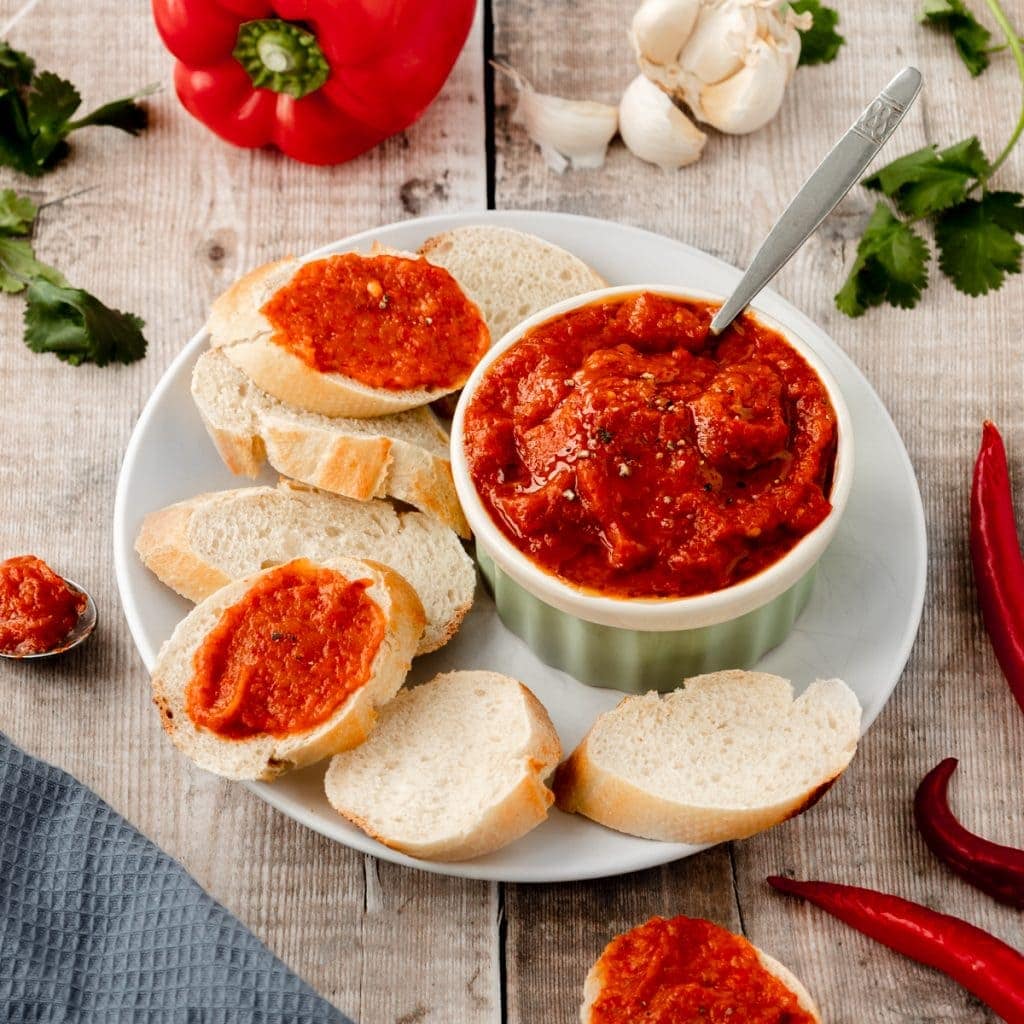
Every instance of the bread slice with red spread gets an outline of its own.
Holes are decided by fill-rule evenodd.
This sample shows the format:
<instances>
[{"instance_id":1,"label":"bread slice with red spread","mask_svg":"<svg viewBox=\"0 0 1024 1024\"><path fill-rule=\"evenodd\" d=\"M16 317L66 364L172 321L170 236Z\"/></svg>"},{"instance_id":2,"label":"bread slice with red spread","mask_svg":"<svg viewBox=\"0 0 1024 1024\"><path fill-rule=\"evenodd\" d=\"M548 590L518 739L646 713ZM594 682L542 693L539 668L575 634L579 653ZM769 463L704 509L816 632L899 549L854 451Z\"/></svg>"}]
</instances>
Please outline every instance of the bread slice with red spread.
<instances>
[{"instance_id":1,"label":"bread slice with red spread","mask_svg":"<svg viewBox=\"0 0 1024 1024\"><path fill-rule=\"evenodd\" d=\"M493 343L499 341L510 329L536 312L563 300L607 286L607 282L594 270L573 254L538 237L509 228L491 225L467 225L430 237L418 252L432 263L446 268L480 309L489 328Z\"/></svg>"},{"instance_id":2,"label":"bread slice with red spread","mask_svg":"<svg viewBox=\"0 0 1024 1024\"><path fill-rule=\"evenodd\" d=\"M229 779L270 780L286 771L307 766L364 741L371 731L382 708L401 688L424 627L425 615L414 589L392 569L370 561L336 558L317 564L298 559L228 584L200 603L182 620L162 647L152 677L153 698L163 726L177 747L202 768Z\"/></svg>"},{"instance_id":3,"label":"bread slice with red spread","mask_svg":"<svg viewBox=\"0 0 1024 1024\"><path fill-rule=\"evenodd\" d=\"M327 797L336 811L383 844L419 858L443 861L463 860L487 854L521 837L544 820L554 797L545 783L561 757L561 744L546 711L533 694L517 680L489 671L459 671L436 676L432 681L402 692L383 711L377 728L366 744L333 757L325 779Z\"/></svg>"},{"instance_id":4,"label":"bread slice with red spread","mask_svg":"<svg viewBox=\"0 0 1024 1024\"><path fill-rule=\"evenodd\" d=\"M208 323L211 344L264 391L300 409L329 416L376 417L421 406L460 388L490 343L490 334L479 310L445 269L412 254L388 251L369 254L347 253L311 260L285 259L253 269L214 301Z\"/></svg>"},{"instance_id":5,"label":"bread slice with red spread","mask_svg":"<svg viewBox=\"0 0 1024 1024\"><path fill-rule=\"evenodd\" d=\"M453 528L460 536L469 537L469 529L456 496L451 472L448 435L432 412L425 407L375 419L329 417L296 409L263 392L218 350L201 354L192 374L192 395L201 417L223 461L233 473L256 478L266 462L283 475L320 489L360 500L386 496L404 501Z\"/></svg>"},{"instance_id":6,"label":"bread slice with red spread","mask_svg":"<svg viewBox=\"0 0 1024 1024\"><path fill-rule=\"evenodd\" d=\"M444 645L458 629L473 600L476 578L473 564L455 533L436 519L412 510L401 511L389 502L376 499L362 502L312 489L283 480L277 487L249 487L200 495L149 514L144 521L134 545L144 564L164 583L192 602L199 602L230 581L301 556L317 562L339 556L374 559L390 566L412 584L423 604L428 622L416 654L428 653Z\"/></svg>"},{"instance_id":7,"label":"bread slice with red spread","mask_svg":"<svg viewBox=\"0 0 1024 1024\"><path fill-rule=\"evenodd\" d=\"M655 918L615 938L606 947L586 977L580 1015L581 1024L624 1024L640 1019L651 1024L671 1024L686 1020L784 1021L788 1024L821 1024L820 1012L806 988L789 969L745 939L708 921L680 916L672 919Z\"/></svg>"},{"instance_id":8,"label":"bread slice with red spread","mask_svg":"<svg viewBox=\"0 0 1024 1024\"><path fill-rule=\"evenodd\" d=\"M839 679L813 682L795 701L789 681L766 673L729 670L691 678L672 693L625 697L613 710L601 715L573 753L558 769L554 787L559 808L583 815L618 831L651 839L698 844L744 838L802 812L818 800L845 769L855 753L860 731L861 707L855 694Z\"/></svg>"}]
</instances>

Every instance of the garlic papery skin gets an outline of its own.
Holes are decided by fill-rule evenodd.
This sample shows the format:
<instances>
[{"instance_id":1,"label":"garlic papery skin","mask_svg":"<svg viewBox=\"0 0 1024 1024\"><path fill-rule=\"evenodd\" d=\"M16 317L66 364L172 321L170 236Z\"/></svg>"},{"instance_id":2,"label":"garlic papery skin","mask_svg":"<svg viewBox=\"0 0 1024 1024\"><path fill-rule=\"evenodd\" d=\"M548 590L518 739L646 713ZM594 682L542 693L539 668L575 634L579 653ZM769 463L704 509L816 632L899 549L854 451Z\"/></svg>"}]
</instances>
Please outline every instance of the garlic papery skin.
<instances>
[{"instance_id":1,"label":"garlic papery skin","mask_svg":"<svg viewBox=\"0 0 1024 1024\"><path fill-rule=\"evenodd\" d=\"M693 32L680 52L678 62L683 71L694 76L703 83L716 83L739 71L752 44L758 37L757 11L748 3L725 2L704 5Z\"/></svg>"},{"instance_id":2,"label":"garlic papery skin","mask_svg":"<svg viewBox=\"0 0 1024 1024\"><path fill-rule=\"evenodd\" d=\"M761 128L775 116L781 105L790 73L787 58L774 43L758 39L753 45L746 64L740 71L721 82L705 86L700 93L700 118L725 134L745 134Z\"/></svg>"},{"instance_id":3,"label":"garlic papery skin","mask_svg":"<svg viewBox=\"0 0 1024 1024\"><path fill-rule=\"evenodd\" d=\"M572 100L536 92L528 81L508 65L492 61L494 67L512 81L518 92L518 103L512 118L513 122L524 126L531 139L538 145L547 165L560 174L569 166L575 168L597 168L603 165L608 145L618 128L618 112L616 107L594 101Z\"/></svg>"},{"instance_id":4,"label":"garlic papery skin","mask_svg":"<svg viewBox=\"0 0 1024 1024\"><path fill-rule=\"evenodd\" d=\"M695 162L702 154L707 138L658 86L641 73L625 90L619 104L619 131L626 145L634 155L667 171Z\"/></svg>"},{"instance_id":5,"label":"garlic papery skin","mask_svg":"<svg viewBox=\"0 0 1024 1024\"><path fill-rule=\"evenodd\" d=\"M631 39L639 60L658 66L677 63L679 54L692 33L701 10L701 0L645 0L637 10L631 23Z\"/></svg>"}]
</instances>

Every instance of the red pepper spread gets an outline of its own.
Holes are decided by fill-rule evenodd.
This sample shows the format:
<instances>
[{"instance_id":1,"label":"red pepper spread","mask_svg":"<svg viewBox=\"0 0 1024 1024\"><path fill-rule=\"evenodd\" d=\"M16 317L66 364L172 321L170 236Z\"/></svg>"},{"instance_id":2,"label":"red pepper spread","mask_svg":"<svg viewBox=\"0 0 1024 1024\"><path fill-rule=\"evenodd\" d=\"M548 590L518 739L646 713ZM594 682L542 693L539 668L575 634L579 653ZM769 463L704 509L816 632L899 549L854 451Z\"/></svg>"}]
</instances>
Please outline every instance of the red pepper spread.
<instances>
[{"instance_id":1,"label":"red pepper spread","mask_svg":"<svg viewBox=\"0 0 1024 1024\"><path fill-rule=\"evenodd\" d=\"M708 332L714 306L646 293L579 309L535 327L488 369L465 414L465 442L471 476L486 509L512 543L546 570L584 589L620 597L679 597L716 591L748 578L779 559L827 516L836 444L836 418L823 383L804 359L777 333L745 315L717 338Z\"/></svg>"},{"instance_id":2,"label":"red pepper spread","mask_svg":"<svg viewBox=\"0 0 1024 1024\"><path fill-rule=\"evenodd\" d=\"M0 563L0 651L21 656L49 651L59 646L75 626L87 603L86 595L72 588L44 562L33 555L12 557Z\"/></svg>"},{"instance_id":3,"label":"red pepper spread","mask_svg":"<svg viewBox=\"0 0 1024 1024\"><path fill-rule=\"evenodd\" d=\"M597 963L603 987L591 1010L590 1024L807 1024L813 1024L814 1018L801 1008L794 994L762 966L752 944L708 921L680 916L670 919L656 918L611 941Z\"/></svg>"},{"instance_id":4,"label":"red pepper spread","mask_svg":"<svg viewBox=\"0 0 1024 1024\"><path fill-rule=\"evenodd\" d=\"M350 581L336 571L319 568L302 559L281 566L258 581L239 602L227 608L193 656L193 675L186 692L186 711L194 723L223 737L241 739L260 734L283 736L313 728L327 720L348 698L366 683L386 628L381 608L366 594L367 580Z\"/></svg>"},{"instance_id":5,"label":"red pepper spread","mask_svg":"<svg viewBox=\"0 0 1024 1024\"><path fill-rule=\"evenodd\" d=\"M490 335L478 309L466 296L449 272L424 260L384 255L366 257L355 254L343 254L307 263L261 309L274 328L273 341L321 372L343 374L371 387L399 390L461 387L489 345Z\"/></svg>"}]
</instances>

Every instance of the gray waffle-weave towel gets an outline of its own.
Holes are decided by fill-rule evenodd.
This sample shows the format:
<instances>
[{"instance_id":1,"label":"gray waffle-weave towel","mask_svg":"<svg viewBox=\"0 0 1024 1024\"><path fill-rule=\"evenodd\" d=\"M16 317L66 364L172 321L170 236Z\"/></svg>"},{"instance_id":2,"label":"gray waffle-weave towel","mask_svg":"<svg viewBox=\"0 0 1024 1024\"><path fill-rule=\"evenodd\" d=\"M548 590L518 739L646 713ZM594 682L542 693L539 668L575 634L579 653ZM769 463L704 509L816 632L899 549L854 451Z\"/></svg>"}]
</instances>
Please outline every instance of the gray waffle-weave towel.
<instances>
[{"instance_id":1,"label":"gray waffle-weave towel","mask_svg":"<svg viewBox=\"0 0 1024 1024\"><path fill-rule=\"evenodd\" d=\"M267 1024L271 1022L352 1024L297 977L236 919L202 890L181 865L162 852L100 799L66 773L26 755L0 733L0 1020L23 1024L139 1021L181 1024Z\"/></svg>"}]
</instances>

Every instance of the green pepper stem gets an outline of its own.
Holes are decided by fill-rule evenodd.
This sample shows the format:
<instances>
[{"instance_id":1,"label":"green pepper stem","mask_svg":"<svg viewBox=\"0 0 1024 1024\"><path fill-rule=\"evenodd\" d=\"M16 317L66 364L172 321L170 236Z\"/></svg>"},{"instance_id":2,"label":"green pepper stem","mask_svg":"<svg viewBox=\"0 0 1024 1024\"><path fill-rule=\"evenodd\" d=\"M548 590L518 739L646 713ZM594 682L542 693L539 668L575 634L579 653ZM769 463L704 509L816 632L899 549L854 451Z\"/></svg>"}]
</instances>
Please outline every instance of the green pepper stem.
<instances>
[{"instance_id":1,"label":"green pepper stem","mask_svg":"<svg viewBox=\"0 0 1024 1024\"><path fill-rule=\"evenodd\" d=\"M243 23L239 29L233 56L243 67L256 87L290 95L299 99L319 89L328 79L330 68L315 36L301 25L280 19L263 19Z\"/></svg>"}]
</instances>

